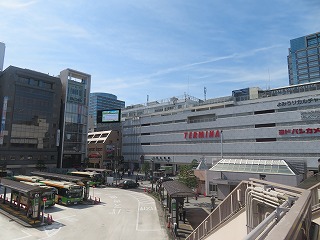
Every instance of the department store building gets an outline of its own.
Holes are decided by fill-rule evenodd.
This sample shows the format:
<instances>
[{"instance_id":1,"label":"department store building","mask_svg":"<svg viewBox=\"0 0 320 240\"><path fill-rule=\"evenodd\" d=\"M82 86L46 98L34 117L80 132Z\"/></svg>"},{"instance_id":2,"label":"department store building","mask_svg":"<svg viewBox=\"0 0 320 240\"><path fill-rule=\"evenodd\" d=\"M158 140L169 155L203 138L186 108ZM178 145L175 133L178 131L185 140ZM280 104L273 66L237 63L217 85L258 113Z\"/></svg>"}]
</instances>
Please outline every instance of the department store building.
<instances>
[{"instance_id":1,"label":"department store building","mask_svg":"<svg viewBox=\"0 0 320 240\"><path fill-rule=\"evenodd\" d=\"M179 165L190 163L195 159L199 162L203 159L207 166L211 167L223 158L233 159L276 160L283 160L301 169L296 169L301 172L305 170L318 170L320 131L320 83L309 83L266 90L262 90L258 88L249 88L231 91L233 95L204 101L187 95L168 99L129 106L122 110L122 135L123 147L122 152L125 162L131 163L131 168L139 168L144 161L151 161L155 170L164 165L172 165L176 171Z\"/></svg>"}]
</instances>

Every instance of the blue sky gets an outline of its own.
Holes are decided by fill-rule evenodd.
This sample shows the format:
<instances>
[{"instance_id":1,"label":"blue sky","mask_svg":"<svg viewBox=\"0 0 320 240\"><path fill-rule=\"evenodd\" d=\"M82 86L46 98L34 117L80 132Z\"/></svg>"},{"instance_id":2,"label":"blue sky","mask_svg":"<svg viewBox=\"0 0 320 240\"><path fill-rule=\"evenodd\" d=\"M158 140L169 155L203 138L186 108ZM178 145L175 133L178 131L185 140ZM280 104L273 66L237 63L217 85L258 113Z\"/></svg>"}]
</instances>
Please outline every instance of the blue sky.
<instances>
[{"instance_id":1,"label":"blue sky","mask_svg":"<svg viewBox=\"0 0 320 240\"><path fill-rule=\"evenodd\" d=\"M200 0L97 0L93 1L73 0L0 0L0 42L6 43L5 68L10 65L56 75L62 70L68 68L91 74L92 79L91 92L105 92L115 94L128 105L147 102L147 95L151 101L189 94L204 100L204 86L207 90L206 99L231 95L232 90L248 87L273 88L288 85L287 57L291 39L320 31L320 0Z\"/></svg>"}]
</instances>

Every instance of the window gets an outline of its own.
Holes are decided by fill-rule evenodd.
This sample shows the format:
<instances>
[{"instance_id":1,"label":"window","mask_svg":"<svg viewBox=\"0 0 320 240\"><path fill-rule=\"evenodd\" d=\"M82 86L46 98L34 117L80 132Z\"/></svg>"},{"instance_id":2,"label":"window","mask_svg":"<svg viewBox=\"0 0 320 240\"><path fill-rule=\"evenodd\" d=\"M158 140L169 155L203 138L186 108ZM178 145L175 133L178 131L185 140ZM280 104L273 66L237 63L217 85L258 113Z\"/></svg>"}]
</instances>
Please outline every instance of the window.
<instances>
[{"instance_id":1,"label":"window","mask_svg":"<svg viewBox=\"0 0 320 240\"><path fill-rule=\"evenodd\" d=\"M257 137L256 142L271 142L276 141L276 138L258 138Z\"/></svg>"},{"instance_id":2,"label":"window","mask_svg":"<svg viewBox=\"0 0 320 240\"><path fill-rule=\"evenodd\" d=\"M255 127L256 128L273 127L277 126L276 125L275 123L268 123L264 124L256 124Z\"/></svg>"},{"instance_id":3,"label":"window","mask_svg":"<svg viewBox=\"0 0 320 240\"><path fill-rule=\"evenodd\" d=\"M255 115L262 114L273 113L276 111L273 109L269 109L271 110L267 110L255 111L254 113Z\"/></svg>"}]
</instances>

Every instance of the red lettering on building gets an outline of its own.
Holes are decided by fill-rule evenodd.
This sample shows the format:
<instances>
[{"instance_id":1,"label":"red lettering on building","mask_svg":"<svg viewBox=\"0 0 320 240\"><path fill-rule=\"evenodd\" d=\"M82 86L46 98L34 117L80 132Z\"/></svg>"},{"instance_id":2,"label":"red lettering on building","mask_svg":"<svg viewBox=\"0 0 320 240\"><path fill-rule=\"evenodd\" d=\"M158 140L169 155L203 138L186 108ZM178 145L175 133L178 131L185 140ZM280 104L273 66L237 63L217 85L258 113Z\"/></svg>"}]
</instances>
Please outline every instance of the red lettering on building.
<instances>
[{"instance_id":1,"label":"red lettering on building","mask_svg":"<svg viewBox=\"0 0 320 240\"><path fill-rule=\"evenodd\" d=\"M279 135L283 135L290 134L294 135L297 134L313 134L320 133L320 128L306 128L304 129L300 128L298 129L281 129L278 131Z\"/></svg>"},{"instance_id":2,"label":"red lettering on building","mask_svg":"<svg viewBox=\"0 0 320 240\"><path fill-rule=\"evenodd\" d=\"M212 130L208 131L196 131L188 132L184 132L184 137L185 139L189 139L206 138L218 138L222 135L220 135L220 130Z\"/></svg>"}]
</instances>

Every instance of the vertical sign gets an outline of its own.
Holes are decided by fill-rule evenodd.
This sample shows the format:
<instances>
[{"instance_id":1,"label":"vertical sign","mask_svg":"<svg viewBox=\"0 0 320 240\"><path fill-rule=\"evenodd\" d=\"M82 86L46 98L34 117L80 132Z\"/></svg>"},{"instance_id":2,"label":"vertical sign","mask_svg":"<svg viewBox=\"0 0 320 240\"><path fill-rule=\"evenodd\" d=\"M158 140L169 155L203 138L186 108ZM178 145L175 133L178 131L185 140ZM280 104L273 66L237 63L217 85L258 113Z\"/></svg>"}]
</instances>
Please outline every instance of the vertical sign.
<instances>
[{"instance_id":1,"label":"vertical sign","mask_svg":"<svg viewBox=\"0 0 320 240\"><path fill-rule=\"evenodd\" d=\"M5 96L3 102L3 106L2 115L1 122L0 137L0 145L3 145L4 132L5 128L6 115L7 107L8 98L9 97Z\"/></svg>"}]
</instances>

